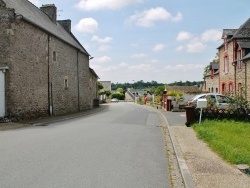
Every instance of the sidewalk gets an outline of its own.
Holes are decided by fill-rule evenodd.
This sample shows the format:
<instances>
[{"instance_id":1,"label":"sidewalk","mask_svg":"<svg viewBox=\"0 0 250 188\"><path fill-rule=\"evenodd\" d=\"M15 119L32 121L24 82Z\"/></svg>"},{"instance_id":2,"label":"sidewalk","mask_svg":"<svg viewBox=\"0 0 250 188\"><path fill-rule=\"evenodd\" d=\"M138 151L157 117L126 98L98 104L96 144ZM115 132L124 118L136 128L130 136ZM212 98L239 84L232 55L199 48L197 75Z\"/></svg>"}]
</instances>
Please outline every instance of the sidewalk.
<instances>
[{"instance_id":1,"label":"sidewalk","mask_svg":"<svg viewBox=\"0 0 250 188\"><path fill-rule=\"evenodd\" d=\"M175 112L167 112L163 110L159 110L161 114L165 117L167 122L170 134L175 145L176 153L176 157L180 159L179 161L179 165L182 171L182 175L184 175L184 181L186 181L186 187L209 188L250 188L250 177L238 170L236 166L227 163L221 159L218 155L211 151L209 147L202 141L197 138L195 133L192 127L186 127L184 121L183 125L179 125L181 121L183 121L183 113ZM171 119L171 123L172 125L169 124L168 119ZM171 113L175 117L171 118ZM191 180L189 179L191 176Z\"/></svg>"}]
</instances>

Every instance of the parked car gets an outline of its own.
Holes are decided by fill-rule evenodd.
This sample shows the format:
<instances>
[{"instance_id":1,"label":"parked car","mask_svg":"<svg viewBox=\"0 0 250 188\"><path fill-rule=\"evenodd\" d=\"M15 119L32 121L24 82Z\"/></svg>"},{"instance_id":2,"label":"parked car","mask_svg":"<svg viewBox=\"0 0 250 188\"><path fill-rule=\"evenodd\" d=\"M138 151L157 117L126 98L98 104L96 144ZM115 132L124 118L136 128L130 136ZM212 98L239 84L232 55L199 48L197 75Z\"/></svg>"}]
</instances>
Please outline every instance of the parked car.
<instances>
[{"instance_id":1,"label":"parked car","mask_svg":"<svg viewBox=\"0 0 250 188\"><path fill-rule=\"evenodd\" d=\"M222 109L228 108L230 104L229 101L230 103L230 97L220 94L216 93L215 93L203 93L205 94L200 94L196 95L189 100L188 101L188 105L195 106L197 106L197 101L198 99L202 99L206 98L208 102L208 105L211 105L216 107Z\"/></svg>"},{"instance_id":2,"label":"parked car","mask_svg":"<svg viewBox=\"0 0 250 188\"><path fill-rule=\"evenodd\" d=\"M110 101L113 103L118 103L120 101L116 98L114 98Z\"/></svg>"}]
</instances>

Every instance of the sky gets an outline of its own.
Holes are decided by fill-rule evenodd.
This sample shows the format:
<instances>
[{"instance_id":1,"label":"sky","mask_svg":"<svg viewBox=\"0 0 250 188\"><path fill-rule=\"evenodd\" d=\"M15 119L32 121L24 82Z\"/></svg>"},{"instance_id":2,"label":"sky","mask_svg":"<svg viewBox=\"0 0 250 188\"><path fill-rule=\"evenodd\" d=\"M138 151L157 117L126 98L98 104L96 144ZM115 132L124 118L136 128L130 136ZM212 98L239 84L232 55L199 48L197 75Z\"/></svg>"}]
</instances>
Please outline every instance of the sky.
<instances>
[{"instance_id":1,"label":"sky","mask_svg":"<svg viewBox=\"0 0 250 188\"><path fill-rule=\"evenodd\" d=\"M58 20L70 19L72 22L72 32L87 51L94 58L90 60L90 67L94 69L101 81L110 81L113 83L131 83L143 80L145 82L157 81L159 83L172 83L176 81L202 81L204 69L212 60L216 58L217 49L223 42L221 38L223 29L238 29L250 16L249 8L250 0L139 0L29 0L39 8L44 4L56 4Z\"/></svg>"}]
</instances>

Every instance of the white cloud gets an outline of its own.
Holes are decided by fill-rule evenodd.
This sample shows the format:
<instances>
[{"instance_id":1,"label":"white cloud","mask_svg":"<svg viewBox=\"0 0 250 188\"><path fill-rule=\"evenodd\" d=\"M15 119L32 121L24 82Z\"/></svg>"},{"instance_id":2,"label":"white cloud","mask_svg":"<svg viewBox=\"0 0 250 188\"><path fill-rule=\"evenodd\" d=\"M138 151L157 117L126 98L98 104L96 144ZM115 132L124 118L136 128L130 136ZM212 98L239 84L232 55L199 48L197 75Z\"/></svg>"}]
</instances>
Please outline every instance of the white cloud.
<instances>
[{"instance_id":1,"label":"white cloud","mask_svg":"<svg viewBox=\"0 0 250 188\"><path fill-rule=\"evenodd\" d=\"M101 51L107 51L111 49L111 46L107 45L102 45L98 47L98 50Z\"/></svg>"},{"instance_id":2,"label":"white cloud","mask_svg":"<svg viewBox=\"0 0 250 188\"><path fill-rule=\"evenodd\" d=\"M179 32L178 36L177 36L176 40L182 42L186 42L186 44L184 43L176 48L176 51L181 51L185 50L192 53L201 52L205 50L207 46L207 44L205 43L212 41L212 42L216 42L220 40L221 36L221 31L213 29L211 29L204 32L199 36L192 35L191 33L184 31Z\"/></svg>"},{"instance_id":3,"label":"white cloud","mask_svg":"<svg viewBox=\"0 0 250 188\"><path fill-rule=\"evenodd\" d=\"M75 6L77 7L84 10L93 10L110 9L119 9L123 7L127 6L131 4L140 3L144 1L142 0L80 0L80 2Z\"/></svg>"},{"instance_id":4,"label":"white cloud","mask_svg":"<svg viewBox=\"0 0 250 188\"><path fill-rule=\"evenodd\" d=\"M142 64L138 65L134 65L129 67L129 70L134 71L147 71L145 72L152 71L154 68L149 64Z\"/></svg>"},{"instance_id":5,"label":"white cloud","mask_svg":"<svg viewBox=\"0 0 250 188\"><path fill-rule=\"evenodd\" d=\"M99 65L94 64L90 66L92 67L90 68L92 68L97 72L99 73L97 74L101 74L105 72L105 73L114 71L118 69L116 66L109 66L105 67L107 66L104 67Z\"/></svg>"},{"instance_id":6,"label":"white cloud","mask_svg":"<svg viewBox=\"0 0 250 188\"><path fill-rule=\"evenodd\" d=\"M132 58L143 58L149 56L146 54L142 53L140 54L136 54L132 55Z\"/></svg>"},{"instance_id":7,"label":"white cloud","mask_svg":"<svg viewBox=\"0 0 250 188\"><path fill-rule=\"evenodd\" d=\"M206 42L209 41L219 41L221 40L222 32L219 30L212 29L205 31L201 36L201 40Z\"/></svg>"},{"instance_id":8,"label":"white cloud","mask_svg":"<svg viewBox=\"0 0 250 188\"><path fill-rule=\"evenodd\" d=\"M179 71L186 72L192 70L202 69L202 70L204 69L204 65L198 64L180 64L176 65L169 65L165 66L166 71L167 70L174 71Z\"/></svg>"},{"instance_id":9,"label":"white cloud","mask_svg":"<svg viewBox=\"0 0 250 188\"><path fill-rule=\"evenodd\" d=\"M108 43L112 41L114 39L111 37L107 37L101 38L95 35L94 35L91 40L99 43Z\"/></svg>"},{"instance_id":10,"label":"white cloud","mask_svg":"<svg viewBox=\"0 0 250 188\"><path fill-rule=\"evenodd\" d=\"M81 19L76 26L77 27L75 27L77 31L82 32L92 33L96 31L97 29L98 31L98 23L95 19L91 18L83 18L85 19Z\"/></svg>"},{"instance_id":11,"label":"white cloud","mask_svg":"<svg viewBox=\"0 0 250 188\"><path fill-rule=\"evenodd\" d=\"M158 63L160 61L156 59L152 59L151 62L152 63Z\"/></svg>"},{"instance_id":12,"label":"white cloud","mask_svg":"<svg viewBox=\"0 0 250 188\"><path fill-rule=\"evenodd\" d=\"M166 45L164 44L156 44L153 49L153 51L160 51L164 49Z\"/></svg>"},{"instance_id":13,"label":"white cloud","mask_svg":"<svg viewBox=\"0 0 250 188\"><path fill-rule=\"evenodd\" d=\"M176 49L176 51L183 51L184 50L184 46L178 46Z\"/></svg>"},{"instance_id":14,"label":"white cloud","mask_svg":"<svg viewBox=\"0 0 250 188\"><path fill-rule=\"evenodd\" d=\"M186 41L192 39L192 34L189 33L185 31L181 31L181 33L180 31L177 37L177 41Z\"/></svg>"},{"instance_id":15,"label":"white cloud","mask_svg":"<svg viewBox=\"0 0 250 188\"><path fill-rule=\"evenodd\" d=\"M187 51L190 52L199 52L203 51L206 47L206 45L200 42L195 42L197 43L189 43L187 46Z\"/></svg>"},{"instance_id":16,"label":"white cloud","mask_svg":"<svg viewBox=\"0 0 250 188\"><path fill-rule=\"evenodd\" d=\"M96 58L95 57L94 62L101 63L101 64L106 63L111 61L111 58L107 56L103 56L103 57Z\"/></svg>"},{"instance_id":17,"label":"white cloud","mask_svg":"<svg viewBox=\"0 0 250 188\"><path fill-rule=\"evenodd\" d=\"M124 62L123 62L119 65L122 67L128 67L130 65L128 63Z\"/></svg>"},{"instance_id":18,"label":"white cloud","mask_svg":"<svg viewBox=\"0 0 250 188\"><path fill-rule=\"evenodd\" d=\"M161 20L164 21L179 21L183 18L182 17L181 13L178 13L176 17L172 16L169 12L162 7L158 7L156 8L152 8L148 10L142 11L144 12L139 12L134 15L130 16L130 22L134 23L137 25L144 27L150 27L154 26L154 22L157 21Z\"/></svg>"},{"instance_id":19,"label":"white cloud","mask_svg":"<svg viewBox=\"0 0 250 188\"><path fill-rule=\"evenodd\" d=\"M179 12L178 12L176 17L173 17L172 20L173 22L177 22L182 20L183 17L181 13Z\"/></svg>"}]
</instances>

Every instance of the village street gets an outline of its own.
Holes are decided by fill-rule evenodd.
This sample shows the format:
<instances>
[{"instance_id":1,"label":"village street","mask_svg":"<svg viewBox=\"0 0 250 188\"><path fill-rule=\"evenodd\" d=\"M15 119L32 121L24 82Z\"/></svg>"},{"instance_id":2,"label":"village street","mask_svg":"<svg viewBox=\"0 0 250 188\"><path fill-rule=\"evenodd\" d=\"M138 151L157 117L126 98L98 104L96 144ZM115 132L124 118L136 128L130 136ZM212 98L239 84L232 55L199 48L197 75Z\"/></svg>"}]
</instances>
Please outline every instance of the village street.
<instances>
[{"instance_id":1,"label":"village street","mask_svg":"<svg viewBox=\"0 0 250 188\"><path fill-rule=\"evenodd\" d=\"M38 126L0 132L0 162L1 166L0 171L0 187L37 187L109 187L164 187L166 188L171 187L168 178L168 163L164 141L164 137L161 128L162 122L157 113L132 103L120 103L111 103L102 111L82 117L65 121L50 124L47 126Z\"/></svg>"}]
</instances>

